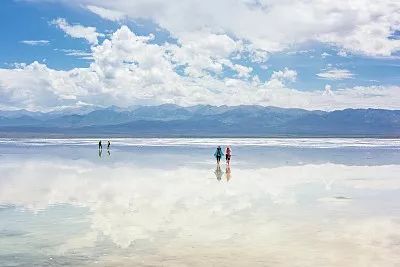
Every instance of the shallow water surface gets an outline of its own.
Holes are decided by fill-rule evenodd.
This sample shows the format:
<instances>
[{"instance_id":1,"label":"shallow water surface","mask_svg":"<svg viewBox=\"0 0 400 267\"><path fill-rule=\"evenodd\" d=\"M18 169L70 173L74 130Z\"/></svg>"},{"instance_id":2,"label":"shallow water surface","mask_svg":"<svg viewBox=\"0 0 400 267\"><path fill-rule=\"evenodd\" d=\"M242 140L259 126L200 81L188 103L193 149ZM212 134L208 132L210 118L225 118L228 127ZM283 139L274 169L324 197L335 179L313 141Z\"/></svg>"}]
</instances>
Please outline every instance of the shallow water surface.
<instances>
[{"instance_id":1,"label":"shallow water surface","mask_svg":"<svg viewBox=\"0 0 400 267\"><path fill-rule=\"evenodd\" d=\"M123 139L111 139L111 150L98 152L96 139L0 139L0 266L250 266L400 266L400 145L396 140L382 139ZM223 162L218 169L212 157L216 144L233 144L233 156L230 168Z\"/></svg>"}]
</instances>

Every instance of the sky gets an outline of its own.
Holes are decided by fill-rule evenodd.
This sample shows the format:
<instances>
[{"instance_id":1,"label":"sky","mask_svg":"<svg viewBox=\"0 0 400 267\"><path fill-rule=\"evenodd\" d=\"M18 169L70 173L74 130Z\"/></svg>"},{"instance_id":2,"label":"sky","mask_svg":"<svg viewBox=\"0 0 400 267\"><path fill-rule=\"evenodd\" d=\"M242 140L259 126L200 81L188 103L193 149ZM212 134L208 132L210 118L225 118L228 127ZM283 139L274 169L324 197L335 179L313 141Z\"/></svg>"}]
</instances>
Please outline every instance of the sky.
<instances>
[{"instance_id":1,"label":"sky","mask_svg":"<svg viewBox=\"0 0 400 267\"><path fill-rule=\"evenodd\" d=\"M371 108L400 109L400 1L396 0L339 0L335 1L319 0L182 0L178 1L146 0L57 0L3 0L0 4L0 110L27 109L33 111L46 111L93 106L105 107L113 105L124 107L136 105L155 105L167 103L188 106L200 104L221 105L256 105L325 110L352 108Z\"/></svg>"}]
</instances>

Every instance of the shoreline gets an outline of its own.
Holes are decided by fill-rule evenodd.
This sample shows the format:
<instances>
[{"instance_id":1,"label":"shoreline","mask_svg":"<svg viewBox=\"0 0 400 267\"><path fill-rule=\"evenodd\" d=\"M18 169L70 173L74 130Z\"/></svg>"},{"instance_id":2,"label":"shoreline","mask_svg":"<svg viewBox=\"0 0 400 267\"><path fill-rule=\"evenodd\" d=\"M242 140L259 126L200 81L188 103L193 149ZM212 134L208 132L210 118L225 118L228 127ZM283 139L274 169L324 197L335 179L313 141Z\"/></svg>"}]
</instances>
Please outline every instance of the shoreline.
<instances>
[{"instance_id":1,"label":"shoreline","mask_svg":"<svg viewBox=\"0 0 400 267\"><path fill-rule=\"evenodd\" d=\"M400 135L368 135L364 134L356 135L347 134L339 135L330 134L314 135L263 135L214 135L170 135L148 134L134 135L120 134L114 133L116 134L73 134L51 133L45 133L41 134L37 133L6 133L0 132L0 138L4 139L5 138L19 139L28 138L53 139L62 139L85 138L128 138L149 139L153 138L168 139L201 139L205 138L214 139L222 138L237 139L308 139L332 139L336 138L347 139L357 138L362 139L400 139Z\"/></svg>"}]
</instances>

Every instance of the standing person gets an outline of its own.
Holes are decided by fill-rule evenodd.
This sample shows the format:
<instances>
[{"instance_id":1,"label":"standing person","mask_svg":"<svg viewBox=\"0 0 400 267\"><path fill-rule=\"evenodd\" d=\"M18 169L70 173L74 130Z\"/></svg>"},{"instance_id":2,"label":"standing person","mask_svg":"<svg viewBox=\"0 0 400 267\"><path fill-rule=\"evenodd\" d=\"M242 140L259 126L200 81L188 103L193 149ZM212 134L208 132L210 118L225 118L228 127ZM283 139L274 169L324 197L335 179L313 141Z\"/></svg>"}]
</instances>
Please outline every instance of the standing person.
<instances>
[{"instance_id":1,"label":"standing person","mask_svg":"<svg viewBox=\"0 0 400 267\"><path fill-rule=\"evenodd\" d=\"M231 153L232 151L230 146L227 146L226 151L226 162L229 166L231 158Z\"/></svg>"},{"instance_id":2,"label":"standing person","mask_svg":"<svg viewBox=\"0 0 400 267\"><path fill-rule=\"evenodd\" d=\"M108 141L107 148L108 151L110 148L110 141Z\"/></svg>"},{"instance_id":3,"label":"standing person","mask_svg":"<svg viewBox=\"0 0 400 267\"><path fill-rule=\"evenodd\" d=\"M216 156L217 164L221 163L220 162L221 158L223 155L223 154L222 150L220 146L218 146L215 153L214 154L215 158Z\"/></svg>"},{"instance_id":4,"label":"standing person","mask_svg":"<svg viewBox=\"0 0 400 267\"><path fill-rule=\"evenodd\" d=\"M102 143L100 139L98 146L99 146L99 150L102 150Z\"/></svg>"}]
</instances>

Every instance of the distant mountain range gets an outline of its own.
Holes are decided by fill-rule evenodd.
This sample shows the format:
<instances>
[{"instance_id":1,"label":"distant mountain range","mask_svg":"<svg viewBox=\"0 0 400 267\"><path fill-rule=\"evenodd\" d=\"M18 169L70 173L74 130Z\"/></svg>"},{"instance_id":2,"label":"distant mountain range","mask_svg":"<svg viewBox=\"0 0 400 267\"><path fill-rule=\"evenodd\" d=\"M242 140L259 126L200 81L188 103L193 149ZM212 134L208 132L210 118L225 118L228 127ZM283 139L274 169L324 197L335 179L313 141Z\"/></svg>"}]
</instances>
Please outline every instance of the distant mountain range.
<instances>
[{"instance_id":1,"label":"distant mountain range","mask_svg":"<svg viewBox=\"0 0 400 267\"><path fill-rule=\"evenodd\" d=\"M0 136L6 137L19 136L47 136L51 135L78 136L107 136L164 137L223 137L242 137L311 136L335 136L396 137L400 136L400 110L364 109L348 109L330 112L320 111L311 111L300 109L290 109L250 105L236 106L220 106L200 105L185 107L169 104L155 106L136 106L129 108L121 108L114 106L106 108L89 108L45 113L22 110L14 111L0 111Z\"/></svg>"}]
</instances>

